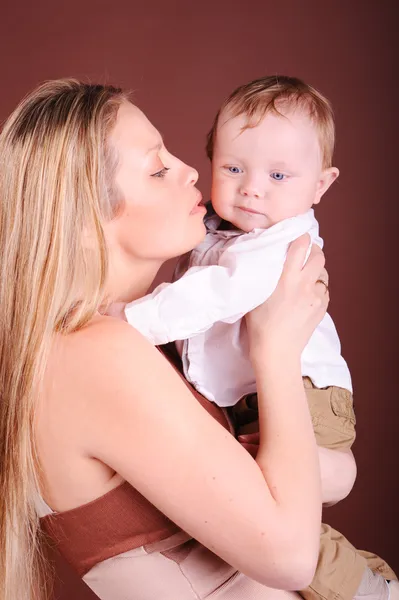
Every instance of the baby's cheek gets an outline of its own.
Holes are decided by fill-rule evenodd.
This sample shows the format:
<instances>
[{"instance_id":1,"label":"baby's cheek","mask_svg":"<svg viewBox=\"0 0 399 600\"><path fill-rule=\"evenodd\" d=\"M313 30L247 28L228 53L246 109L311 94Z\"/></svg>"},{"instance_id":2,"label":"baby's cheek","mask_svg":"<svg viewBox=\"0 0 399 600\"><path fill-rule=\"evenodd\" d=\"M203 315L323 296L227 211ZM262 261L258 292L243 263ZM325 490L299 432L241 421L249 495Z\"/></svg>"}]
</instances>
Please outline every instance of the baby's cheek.
<instances>
[{"instance_id":1,"label":"baby's cheek","mask_svg":"<svg viewBox=\"0 0 399 600\"><path fill-rule=\"evenodd\" d=\"M215 210L222 218L224 213L229 212L234 204L234 189L230 182L222 181L216 181L212 186L212 203Z\"/></svg>"},{"instance_id":2,"label":"baby's cheek","mask_svg":"<svg viewBox=\"0 0 399 600\"><path fill-rule=\"evenodd\" d=\"M276 223L286 219L294 217L306 211L305 205L304 198L302 194L297 194L293 193L284 195L286 196L279 201L275 203L274 208L273 221Z\"/></svg>"}]
</instances>

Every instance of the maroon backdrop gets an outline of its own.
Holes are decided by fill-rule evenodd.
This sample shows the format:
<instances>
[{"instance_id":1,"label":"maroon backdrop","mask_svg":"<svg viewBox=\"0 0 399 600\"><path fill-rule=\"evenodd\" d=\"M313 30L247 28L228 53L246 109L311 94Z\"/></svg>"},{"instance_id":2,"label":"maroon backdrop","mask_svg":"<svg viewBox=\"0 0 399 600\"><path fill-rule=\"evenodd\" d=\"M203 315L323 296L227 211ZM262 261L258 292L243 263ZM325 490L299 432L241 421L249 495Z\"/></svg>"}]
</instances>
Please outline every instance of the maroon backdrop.
<instances>
[{"instance_id":1,"label":"maroon backdrop","mask_svg":"<svg viewBox=\"0 0 399 600\"><path fill-rule=\"evenodd\" d=\"M359 436L354 449L358 464L358 479L350 498L327 512L324 518L344 532L357 546L375 550L399 570L398 466L399 462L397 372L397 284L394 260L397 223L396 107L395 82L396 75L394 2L369 3L343 0L327 3L316 0L292 0L239 2L235 0L197 3L181 0L142 2L95 0L61 2L20 0L0 8L0 44L2 91L0 98L0 119L4 119L23 95L43 79L71 76L103 82L112 82L134 90L134 98L161 131L172 151L201 171L200 187L206 197L209 189L209 169L204 151L205 134L222 99L237 85L266 74L281 73L299 76L322 90L332 100L336 114L338 138L335 162L342 174L317 210L326 247L332 294L331 308L354 379ZM60 598L94 598L75 579L66 566L61 567ZM161 271L160 278L169 276L170 265Z\"/></svg>"}]
</instances>

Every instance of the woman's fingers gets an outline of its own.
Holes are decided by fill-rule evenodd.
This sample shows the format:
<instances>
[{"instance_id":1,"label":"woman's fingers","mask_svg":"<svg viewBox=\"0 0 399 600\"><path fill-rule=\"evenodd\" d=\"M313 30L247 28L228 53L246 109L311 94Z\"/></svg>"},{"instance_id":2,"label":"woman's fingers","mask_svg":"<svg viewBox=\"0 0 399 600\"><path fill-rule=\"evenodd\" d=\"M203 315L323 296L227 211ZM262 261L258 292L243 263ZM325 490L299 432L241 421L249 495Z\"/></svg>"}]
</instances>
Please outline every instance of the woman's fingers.
<instances>
[{"instance_id":1,"label":"woman's fingers","mask_svg":"<svg viewBox=\"0 0 399 600\"><path fill-rule=\"evenodd\" d=\"M329 282L329 278L327 270L324 268L323 268L317 280L319 282L320 282L325 285L326 288L328 289Z\"/></svg>"},{"instance_id":2,"label":"woman's fingers","mask_svg":"<svg viewBox=\"0 0 399 600\"><path fill-rule=\"evenodd\" d=\"M328 278L324 268L325 262L324 254L321 248L317 245L313 244L309 253L309 248L311 241L309 234L304 234L296 240L291 243L287 253L287 257L284 267L283 274L289 277L295 273L305 275L309 282L315 282L320 278L328 284Z\"/></svg>"},{"instance_id":3,"label":"woman's fingers","mask_svg":"<svg viewBox=\"0 0 399 600\"><path fill-rule=\"evenodd\" d=\"M324 271L325 261L325 257L323 251L318 245L314 244L313 245L307 261L302 270L304 274L310 282L316 282Z\"/></svg>"},{"instance_id":4,"label":"woman's fingers","mask_svg":"<svg viewBox=\"0 0 399 600\"><path fill-rule=\"evenodd\" d=\"M318 300L320 307L321 314L326 313L330 298L328 287L322 282L319 279L314 286L315 292L315 296Z\"/></svg>"},{"instance_id":5,"label":"woman's fingers","mask_svg":"<svg viewBox=\"0 0 399 600\"><path fill-rule=\"evenodd\" d=\"M323 307L326 301L328 306L329 300L329 289L328 285L329 279L328 274L325 268L323 268L316 281L316 291L319 296L324 300Z\"/></svg>"},{"instance_id":6,"label":"woman's fingers","mask_svg":"<svg viewBox=\"0 0 399 600\"><path fill-rule=\"evenodd\" d=\"M247 324L253 348L260 342L266 342L270 345L270 340L274 335L278 344L282 344L282 339L286 339L291 347L295 347L302 351L316 327L326 312L329 300L329 294L327 286L328 278L324 268L325 260L322 249L314 243L310 248L311 239L309 235L305 234L293 242L288 249L286 260L281 278L275 290L265 303L252 311L247 317Z\"/></svg>"},{"instance_id":7,"label":"woman's fingers","mask_svg":"<svg viewBox=\"0 0 399 600\"><path fill-rule=\"evenodd\" d=\"M311 241L310 234L304 234L297 239L291 243L288 250L283 272L287 273L296 272L300 272L304 265L308 251Z\"/></svg>"},{"instance_id":8,"label":"woman's fingers","mask_svg":"<svg viewBox=\"0 0 399 600\"><path fill-rule=\"evenodd\" d=\"M298 286L308 296L309 300L313 297L320 299L320 306L322 310L326 309L329 301L328 278L328 274L325 268L325 257L321 248L317 245L313 244L309 252L310 236L306 234L292 242L287 253L287 259L284 268L283 274L286 284L290 282L296 287Z\"/></svg>"},{"instance_id":9,"label":"woman's fingers","mask_svg":"<svg viewBox=\"0 0 399 600\"><path fill-rule=\"evenodd\" d=\"M325 296L329 294L329 291L328 286L324 280L320 279L319 278L316 282L316 286L318 287L318 293L322 295L323 296Z\"/></svg>"}]
</instances>

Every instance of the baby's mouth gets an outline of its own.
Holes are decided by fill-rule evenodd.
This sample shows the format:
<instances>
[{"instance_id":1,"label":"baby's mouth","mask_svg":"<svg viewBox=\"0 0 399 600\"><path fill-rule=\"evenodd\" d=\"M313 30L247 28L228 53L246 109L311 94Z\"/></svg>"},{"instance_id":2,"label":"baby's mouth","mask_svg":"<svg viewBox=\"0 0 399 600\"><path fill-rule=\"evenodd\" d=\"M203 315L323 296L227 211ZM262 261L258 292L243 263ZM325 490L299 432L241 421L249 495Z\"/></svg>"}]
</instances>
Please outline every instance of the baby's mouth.
<instances>
[{"instance_id":1,"label":"baby's mouth","mask_svg":"<svg viewBox=\"0 0 399 600\"><path fill-rule=\"evenodd\" d=\"M265 216L264 213L260 212L250 208L244 207L240 207L238 208L244 212L251 214Z\"/></svg>"}]
</instances>

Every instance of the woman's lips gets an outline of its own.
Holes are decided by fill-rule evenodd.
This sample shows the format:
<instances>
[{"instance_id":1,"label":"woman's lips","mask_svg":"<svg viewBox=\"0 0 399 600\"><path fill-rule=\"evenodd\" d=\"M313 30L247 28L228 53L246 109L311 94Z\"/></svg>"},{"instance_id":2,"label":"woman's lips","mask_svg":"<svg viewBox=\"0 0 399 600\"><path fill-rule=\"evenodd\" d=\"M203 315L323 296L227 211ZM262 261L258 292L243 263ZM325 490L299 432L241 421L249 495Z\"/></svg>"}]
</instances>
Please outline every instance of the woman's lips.
<instances>
[{"instance_id":1,"label":"woman's lips","mask_svg":"<svg viewBox=\"0 0 399 600\"><path fill-rule=\"evenodd\" d=\"M199 191L197 199L190 213L190 215L196 214L199 213L206 214L206 207L202 204L201 203L203 199L201 194Z\"/></svg>"}]
</instances>

